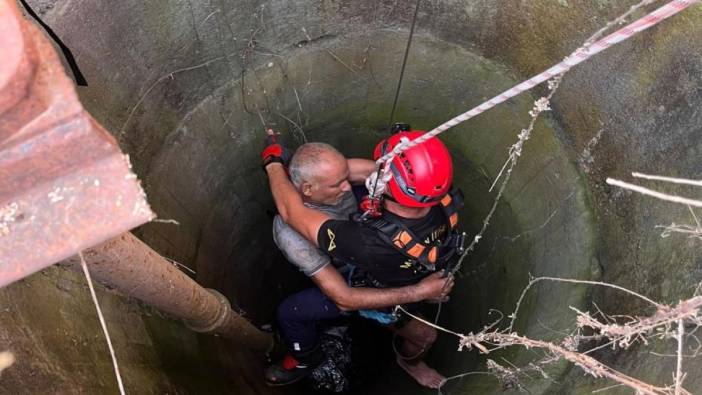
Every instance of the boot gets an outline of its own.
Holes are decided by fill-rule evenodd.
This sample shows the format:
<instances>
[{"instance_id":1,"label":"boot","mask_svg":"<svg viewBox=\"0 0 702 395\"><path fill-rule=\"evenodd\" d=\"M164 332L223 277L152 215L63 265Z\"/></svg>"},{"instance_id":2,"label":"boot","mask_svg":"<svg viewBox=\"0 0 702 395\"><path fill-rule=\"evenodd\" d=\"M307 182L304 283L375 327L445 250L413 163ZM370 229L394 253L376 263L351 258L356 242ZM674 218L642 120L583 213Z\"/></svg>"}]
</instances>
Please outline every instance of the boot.
<instances>
[{"instance_id":1,"label":"boot","mask_svg":"<svg viewBox=\"0 0 702 395\"><path fill-rule=\"evenodd\" d=\"M288 385L299 381L306 377L317 367L323 362L324 356L321 349L318 344L314 349L303 354L297 353L294 355L290 353L286 354L283 360L266 368L265 373L265 379L267 384L271 386L279 386Z\"/></svg>"}]
</instances>

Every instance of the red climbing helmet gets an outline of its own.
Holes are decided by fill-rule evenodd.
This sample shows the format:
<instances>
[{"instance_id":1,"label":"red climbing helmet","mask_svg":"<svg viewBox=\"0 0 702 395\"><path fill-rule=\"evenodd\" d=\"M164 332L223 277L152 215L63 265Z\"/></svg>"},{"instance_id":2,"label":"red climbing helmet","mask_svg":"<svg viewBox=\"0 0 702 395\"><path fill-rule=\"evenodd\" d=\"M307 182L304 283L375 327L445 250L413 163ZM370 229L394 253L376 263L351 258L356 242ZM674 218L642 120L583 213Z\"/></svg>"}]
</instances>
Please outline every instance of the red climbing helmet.
<instances>
[{"instance_id":1,"label":"red climbing helmet","mask_svg":"<svg viewBox=\"0 0 702 395\"><path fill-rule=\"evenodd\" d=\"M435 136L423 143L408 149L397 156L390 162L390 172L392 176L386 187L395 201L402 205L412 207L428 207L438 204L443 197L447 194L452 183L453 169L451 157L445 145ZM425 131L407 131L396 133L382 141L376 147L373 154L374 161L392 150L404 139L413 140L423 135Z\"/></svg>"}]
</instances>

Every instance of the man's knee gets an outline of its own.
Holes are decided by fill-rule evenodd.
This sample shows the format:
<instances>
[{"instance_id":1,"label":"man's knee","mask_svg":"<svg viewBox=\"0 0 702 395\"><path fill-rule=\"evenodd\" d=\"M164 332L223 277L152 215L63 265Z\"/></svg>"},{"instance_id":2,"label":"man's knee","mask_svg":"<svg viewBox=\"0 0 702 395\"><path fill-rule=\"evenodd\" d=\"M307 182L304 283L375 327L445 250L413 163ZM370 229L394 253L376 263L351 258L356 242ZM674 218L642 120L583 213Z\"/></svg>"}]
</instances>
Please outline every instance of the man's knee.
<instances>
[{"instance_id":1,"label":"man's knee","mask_svg":"<svg viewBox=\"0 0 702 395\"><path fill-rule=\"evenodd\" d=\"M422 323L417 321L414 321L409 323L405 331L406 335L405 337L409 340L417 344L424 346L430 346L436 341L438 334L434 328Z\"/></svg>"},{"instance_id":2,"label":"man's knee","mask_svg":"<svg viewBox=\"0 0 702 395\"><path fill-rule=\"evenodd\" d=\"M296 321L303 322L323 320L337 317L340 313L332 301L327 298L318 288L312 288L293 295L284 300L278 308L278 321L292 322Z\"/></svg>"},{"instance_id":3,"label":"man's knee","mask_svg":"<svg viewBox=\"0 0 702 395\"><path fill-rule=\"evenodd\" d=\"M422 324L419 332L419 336L422 343L428 345L432 345L436 340L438 335L437 330L429 326Z\"/></svg>"},{"instance_id":4,"label":"man's knee","mask_svg":"<svg viewBox=\"0 0 702 395\"><path fill-rule=\"evenodd\" d=\"M292 298L288 298L281 303L278 307L277 312L277 317L279 322L287 322L299 320L299 309L296 302Z\"/></svg>"}]
</instances>

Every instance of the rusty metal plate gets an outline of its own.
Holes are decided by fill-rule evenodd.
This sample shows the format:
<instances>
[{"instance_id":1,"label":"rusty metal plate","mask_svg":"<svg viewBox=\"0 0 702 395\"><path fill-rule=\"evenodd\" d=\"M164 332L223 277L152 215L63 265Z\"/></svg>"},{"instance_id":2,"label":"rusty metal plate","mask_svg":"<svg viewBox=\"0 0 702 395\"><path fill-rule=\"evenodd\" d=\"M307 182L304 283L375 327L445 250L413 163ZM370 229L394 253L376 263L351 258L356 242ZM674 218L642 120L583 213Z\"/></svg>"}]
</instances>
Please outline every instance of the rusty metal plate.
<instances>
[{"instance_id":1,"label":"rusty metal plate","mask_svg":"<svg viewBox=\"0 0 702 395\"><path fill-rule=\"evenodd\" d=\"M73 83L66 75L55 51L43 34L20 14L14 1L0 0L0 120L0 288L76 253L151 220L154 216L136 177L131 170L128 159L120 150L114 138L84 110L79 101Z\"/></svg>"}]
</instances>

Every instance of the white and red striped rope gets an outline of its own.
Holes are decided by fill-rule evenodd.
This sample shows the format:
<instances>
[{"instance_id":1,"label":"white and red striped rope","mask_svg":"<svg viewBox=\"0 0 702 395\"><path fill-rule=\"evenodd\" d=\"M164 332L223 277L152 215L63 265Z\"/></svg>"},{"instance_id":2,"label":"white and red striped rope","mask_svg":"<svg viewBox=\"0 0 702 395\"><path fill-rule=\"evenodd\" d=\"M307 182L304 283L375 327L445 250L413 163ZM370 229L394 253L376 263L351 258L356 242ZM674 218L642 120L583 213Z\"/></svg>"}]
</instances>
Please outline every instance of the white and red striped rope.
<instances>
[{"instance_id":1,"label":"white and red striped rope","mask_svg":"<svg viewBox=\"0 0 702 395\"><path fill-rule=\"evenodd\" d=\"M455 117L431 130L420 137L414 140L398 144L392 151L381 157L376 162L377 167L387 162L405 150L422 143L459 124L468 120L493 107L558 75L562 74L591 57L613 45L619 43L648 28L684 10L700 0L673 0L647 15L592 44L580 48L560 62L543 72L521 83L468 111Z\"/></svg>"}]
</instances>

